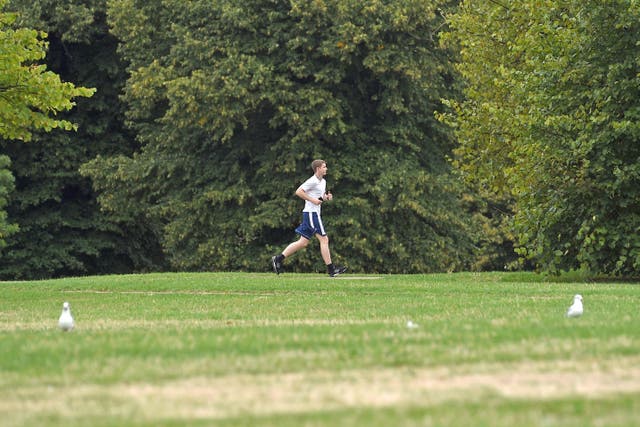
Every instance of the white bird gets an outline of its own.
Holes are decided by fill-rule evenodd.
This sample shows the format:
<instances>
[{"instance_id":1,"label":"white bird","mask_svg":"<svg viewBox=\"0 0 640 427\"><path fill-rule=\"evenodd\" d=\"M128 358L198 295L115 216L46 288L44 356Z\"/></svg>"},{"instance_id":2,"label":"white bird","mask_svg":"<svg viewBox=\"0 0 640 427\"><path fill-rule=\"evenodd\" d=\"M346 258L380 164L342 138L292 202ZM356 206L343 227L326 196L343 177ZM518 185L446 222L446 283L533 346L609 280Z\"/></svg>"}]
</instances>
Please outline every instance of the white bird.
<instances>
[{"instance_id":1,"label":"white bird","mask_svg":"<svg viewBox=\"0 0 640 427\"><path fill-rule=\"evenodd\" d=\"M407 322L406 327L409 329L414 329L418 328L419 325L410 320L408 321Z\"/></svg>"},{"instance_id":2,"label":"white bird","mask_svg":"<svg viewBox=\"0 0 640 427\"><path fill-rule=\"evenodd\" d=\"M578 317L582 315L583 313L583 305L582 301L583 299L581 295L577 293L574 297L573 303L568 309L566 315L568 317Z\"/></svg>"},{"instance_id":3,"label":"white bird","mask_svg":"<svg viewBox=\"0 0 640 427\"><path fill-rule=\"evenodd\" d=\"M58 325L61 330L65 331L69 331L73 329L74 325L74 320L71 314L70 308L70 304L68 302L64 302L62 312L59 318Z\"/></svg>"}]
</instances>

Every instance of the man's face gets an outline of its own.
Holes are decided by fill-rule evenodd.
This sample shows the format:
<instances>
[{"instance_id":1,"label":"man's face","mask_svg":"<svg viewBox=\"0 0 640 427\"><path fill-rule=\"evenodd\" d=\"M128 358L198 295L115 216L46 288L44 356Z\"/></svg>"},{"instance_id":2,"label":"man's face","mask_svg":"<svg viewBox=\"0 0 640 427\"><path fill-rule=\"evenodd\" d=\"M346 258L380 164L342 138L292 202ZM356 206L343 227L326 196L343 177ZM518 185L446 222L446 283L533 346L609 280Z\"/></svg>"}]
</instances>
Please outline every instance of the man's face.
<instances>
[{"instance_id":1,"label":"man's face","mask_svg":"<svg viewBox=\"0 0 640 427\"><path fill-rule=\"evenodd\" d=\"M326 163L323 163L321 166L316 169L316 176L319 178L323 178L326 174L328 169Z\"/></svg>"}]
</instances>

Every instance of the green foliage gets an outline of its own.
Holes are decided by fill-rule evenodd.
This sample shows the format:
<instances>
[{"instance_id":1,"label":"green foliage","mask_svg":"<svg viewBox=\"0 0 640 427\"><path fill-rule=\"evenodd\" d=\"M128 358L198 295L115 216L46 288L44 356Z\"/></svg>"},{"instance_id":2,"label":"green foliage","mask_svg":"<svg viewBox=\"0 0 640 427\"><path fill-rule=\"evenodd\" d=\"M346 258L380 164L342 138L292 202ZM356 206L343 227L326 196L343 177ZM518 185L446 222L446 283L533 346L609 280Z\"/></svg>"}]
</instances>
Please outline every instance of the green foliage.
<instances>
[{"instance_id":1,"label":"green foliage","mask_svg":"<svg viewBox=\"0 0 640 427\"><path fill-rule=\"evenodd\" d=\"M11 0L10 7L19 13L18 24L42 30L48 34L47 66L66 80L99 89L90 101L81 100L73 111L66 114L64 118L79 125L77 132L35 133L31 144L0 143L3 151L12 158L12 167L16 182L16 189L7 208L10 219L20 225L20 231L7 240L8 245L0 258L0 278L44 278L54 276L123 272L156 268L161 259L157 254L157 240L145 222L121 216L108 215L100 210L88 179L80 176L78 169L84 163L100 154L131 153L135 138L123 128L122 106L118 99L126 78L125 67L116 54L117 41L108 32L105 1L98 2L47 0Z\"/></svg>"},{"instance_id":2,"label":"green foliage","mask_svg":"<svg viewBox=\"0 0 640 427\"><path fill-rule=\"evenodd\" d=\"M48 70L46 66L39 63L45 56L48 44L45 40L46 34L29 28L15 26L17 15L5 12L6 0L0 0L0 137L9 140L17 139L27 141L32 140L32 131L37 130L49 131L56 129L72 130L78 128L70 121L55 117L59 113L70 109L75 105L74 98L91 96L95 90L82 87L76 87L71 83L62 82L58 74ZM18 230L17 225L8 223L5 209L10 201L8 196L14 187L14 178L9 168L11 161L9 157L2 155L0 163L0 248L6 247L6 239ZM4 149L3 154L9 154Z\"/></svg>"},{"instance_id":3,"label":"green foliage","mask_svg":"<svg viewBox=\"0 0 640 427\"><path fill-rule=\"evenodd\" d=\"M120 52L130 65L125 95L128 122L142 146L133 156L100 157L83 168L101 194L100 203L105 209L134 217L146 216L150 224L162 225L163 245L175 269L265 269L269 255L292 240L302 203L292 195L298 185L312 173L308 164L315 158L324 158L329 164L328 181L336 199L323 207L336 261L345 259L353 269L368 271L429 271L463 268L471 262L473 231L460 203L460 191L444 159L453 146L448 130L433 117L441 98L453 96L448 52L438 47L437 30L443 24L435 2L360 0L233 1L111 0L108 11L114 34L122 41ZM318 252L310 250L295 257L295 268L320 267Z\"/></svg>"},{"instance_id":4,"label":"green foliage","mask_svg":"<svg viewBox=\"0 0 640 427\"><path fill-rule=\"evenodd\" d=\"M9 168L10 166L10 158L4 155L0 155L0 249L6 245L6 238L17 231L17 225L8 223L5 209L9 199L10 194L14 188L14 178Z\"/></svg>"},{"instance_id":5,"label":"green foliage","mask_svg":"<svg viewBox=\"0 0 640 427\"><path fill-rule=\"evenodd\" d=\"M459 45L461 58L458 68L467 82L467 101L461 104L449 103L457 113L455 123L461 146L457 153L461 171L482 190L501 200L511 200L514 217L514 228L522 254L547 271L578 268L609 274L633 275L640 266L639 165L640 152L638 124L640 81L638 76L640 49L635 36L640 29L640 7L634 2L569 1L565 2L520 0L505 2L462 2L458 13L451 17L451 39Z\"/></svg>"},{"instance_id":6,"label":"green foliage","mask_svg":"<svg viewBox=\"0 0 640 427\"><path fill-rule=\"evenodd\" d=\"M28 28L12 28L16 16L2 11L8 0L0 0L0 137L8 139L30 140L32 131L38 129L49 131L56 128L71 130L77 128L71 122L53 117L59 112L71 109L75 104L72 99L78 97L90 97L95 90L81 87L75 87L72 83L62 82L57 74L47 70L46 66L37 63L45 58L47 44L44 40L47 34Z\"/></svg>"}]
</instances>

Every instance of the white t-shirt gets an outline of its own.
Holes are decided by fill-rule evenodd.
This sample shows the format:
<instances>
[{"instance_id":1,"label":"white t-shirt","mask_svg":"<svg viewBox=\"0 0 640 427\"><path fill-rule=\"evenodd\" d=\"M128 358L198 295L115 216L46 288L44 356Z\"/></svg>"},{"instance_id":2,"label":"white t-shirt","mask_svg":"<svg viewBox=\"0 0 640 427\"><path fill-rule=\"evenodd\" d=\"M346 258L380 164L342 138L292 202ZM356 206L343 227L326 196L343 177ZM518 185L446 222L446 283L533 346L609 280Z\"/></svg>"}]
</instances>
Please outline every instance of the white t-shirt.
<instances>
[{"instance_id":1,"label":"white t-shirt","mask_svg":"<svg viewBox=\"0 0 640 427\"><path fill-rule=\"evenodd\" d=\"M304 190L306 194L313 198L319 199L325 194L326 190L326 180L323 178L319 180L315 174L305 181L300 187ZM319 215L321 211L321 205L316 205L305 199L305 204L303 212L317 212Z\"/></svg>"}]
</instances>

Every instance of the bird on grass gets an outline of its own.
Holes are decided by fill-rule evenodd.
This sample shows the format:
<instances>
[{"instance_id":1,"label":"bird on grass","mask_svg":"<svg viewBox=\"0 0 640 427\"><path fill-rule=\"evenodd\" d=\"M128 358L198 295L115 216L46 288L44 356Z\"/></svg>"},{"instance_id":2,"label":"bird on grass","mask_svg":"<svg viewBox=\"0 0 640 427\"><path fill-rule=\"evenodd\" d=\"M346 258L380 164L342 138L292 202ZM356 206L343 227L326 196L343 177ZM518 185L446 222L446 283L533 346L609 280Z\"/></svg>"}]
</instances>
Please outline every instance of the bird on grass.
<instances>
[{"instance_id":1,"label":"bird on grass","mask_svg":"<svg viewBox=\"0 0 640 427\"><path fill-rule=\"evenodd\" d=\"M583 299L581 295L577 293L574 297L573 303L568 309L566 315L568 317L578 317L582 315L583 313L583 302L582 304Z\"/></svg>"},{"instance_id":2,"label":"bird on grass","mask_svg":"<svg viewBox=\"0 0 640 427\"><path fill-rule=\"evenodd\" d=\"M70 308L70 304L68 302L64 302L62 312L59 318L58 325L61 330L66 331L71 331L74 327L74 320L71 314Z\"/></svg>"}]
</instances>

